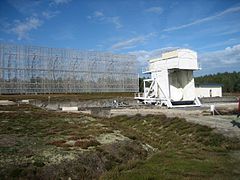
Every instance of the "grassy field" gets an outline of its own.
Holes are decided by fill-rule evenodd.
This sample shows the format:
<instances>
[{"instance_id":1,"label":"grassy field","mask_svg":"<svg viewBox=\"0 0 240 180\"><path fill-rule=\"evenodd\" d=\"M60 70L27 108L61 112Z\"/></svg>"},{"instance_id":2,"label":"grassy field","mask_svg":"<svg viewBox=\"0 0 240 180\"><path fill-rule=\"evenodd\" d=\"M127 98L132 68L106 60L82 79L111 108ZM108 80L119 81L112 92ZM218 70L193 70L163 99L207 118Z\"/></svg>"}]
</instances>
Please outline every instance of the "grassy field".
<instances>
[{"instance_id":1,"label":"grassy field","mask_svg":"<svg viewBox=\"0 0 240 180\"><path fill-rule=\"evenodd\" d=\"M127 179L201 179L238 179L240 174L240 168L238 165L240 162L239 140L235 139L228 139L218 134L213 133L211 128L194 124L188 123L183 119L175 118L167 119L164 115L160 116L155 116L149 115L143 118L140 115L129 118L125 117L117 117L110 120L111 124L117 128L118 127L122 130L123 134L141 142L145 142L159 150L159 151L143 161L137 161L130 167L127 165L120 166L109 172L105 173L104 178L109 179Z\"/></svg>"},{"instance_id":2,"label":"grassy field","mask_svg":"<svg viewBox=\"0 0 240 180\"><path fill-rule=\"evenodd\" d=\"M66 179L70 177L73 179L239 179L240 175L240 145L239 140L226 138L221 135L214 133L212 129L204 126L188 123L184 119L174 118L168 118L164 115L160 115L156 116L150 115L144 117L140 115L129 117L125 116L121 116L108 119L88 116L80 114L49 112L29 105L0 106L0 111L11 111L7 113L0 113L0 175L1 179L6 179L19 178L24 179L28 178L33 179Z\"/></svg>"},{"instance_id":3,"label":"grassy field","mask_svg":"<svg viewBox=\"0 0 240 180\"><path fill-rule=\"evenodd\" d=\"M60 101L58 102L65 101L73 101L88 100L107 99L115 98L128 97L134 97L134 93L110 93L112 92L106 93L87 93L71 94L41 94L35 95L31 94L27 95L0 95L0 100L7 100L18 101L24 99L33 99L45 101L48 101L49 95L51 101Z\"/></svg>"}]
</instances>

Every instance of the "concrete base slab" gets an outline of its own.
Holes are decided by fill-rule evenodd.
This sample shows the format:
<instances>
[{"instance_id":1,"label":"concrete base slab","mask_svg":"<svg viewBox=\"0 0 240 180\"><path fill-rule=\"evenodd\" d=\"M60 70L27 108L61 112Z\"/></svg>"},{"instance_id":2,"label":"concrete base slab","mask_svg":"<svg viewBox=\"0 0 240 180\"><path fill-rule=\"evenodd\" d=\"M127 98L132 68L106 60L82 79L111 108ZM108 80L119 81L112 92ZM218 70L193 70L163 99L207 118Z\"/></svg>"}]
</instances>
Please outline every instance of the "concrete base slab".
<instances>
[{"instance_id":1,"label":"concrete base slab","mask_svg":"<svg viewBox=\"0 0 240 180\"><path fill-rule=\"evenodd\" d=\"M12 101L6 100L0 100L0 105L15 105L16 103Z\"/></svg>"}]
</instances>

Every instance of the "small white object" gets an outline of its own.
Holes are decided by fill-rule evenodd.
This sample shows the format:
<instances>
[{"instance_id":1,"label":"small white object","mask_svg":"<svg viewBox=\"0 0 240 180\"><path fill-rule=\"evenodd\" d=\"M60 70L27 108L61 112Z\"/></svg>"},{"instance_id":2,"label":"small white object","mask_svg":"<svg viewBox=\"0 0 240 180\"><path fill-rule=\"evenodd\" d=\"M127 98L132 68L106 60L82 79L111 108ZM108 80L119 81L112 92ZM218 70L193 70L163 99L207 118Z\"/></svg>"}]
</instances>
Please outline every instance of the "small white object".
<instances>
[{"instance_id":1,"label":"small white object","mask_svg":"<svg viewBox=\"0 0 240 180\"><path fill-rule=\"evenodd\" d=\"M210 111L213 112L214 112L215 109L215 105L210 105Z\"/></svg>"},{"instance_id":2,"label":"small white object","mask_svg":"<svg viewBox=\"0 0 240 180\"><path fill-rule=\"evenodd\" d=\"M211 110L213 117L215 114L215 105L210 105L210 112Z\"/></svg>"},{"instance_id":3,"label":"small white object","mask_svg":"<svg viewBox=\"0 0 240 180\"><path fill-rule=\"evenodd\" d=\"M78 111L78 107L62 107L62 111Z\"/></svg>"},{"instance_id":4,"label":"small white object","mask_svg":"<svg viewBox=\"0 0 240 180\"><path fill-rule=\"evenodd\" d=\"M28 100L23 100L20 102L24 103L29 104L30 101Z\"/></svg>"}]
</instances>

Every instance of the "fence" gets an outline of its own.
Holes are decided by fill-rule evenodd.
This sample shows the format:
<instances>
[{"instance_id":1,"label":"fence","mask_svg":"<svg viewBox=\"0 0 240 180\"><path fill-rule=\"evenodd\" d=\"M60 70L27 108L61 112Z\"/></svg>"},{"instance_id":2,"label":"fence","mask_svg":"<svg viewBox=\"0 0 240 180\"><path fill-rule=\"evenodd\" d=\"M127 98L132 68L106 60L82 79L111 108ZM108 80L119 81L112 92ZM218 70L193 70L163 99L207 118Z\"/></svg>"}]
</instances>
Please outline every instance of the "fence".
<instances>
[{"instance_id":1,"label":"fence","mask_svg":"<svg viewBox=\"0 0 240 180\"><path fill-rule=\"evenodd\" d=\"M50 93L69 93L92 92L138 92L138 83L137 64L136 57L131 55L119 55L110 53L90 51L83 51L71 49L50 48L33 46L28 46L9 44L0 44L0 94L7 94Z\"/></svg>"}]
</instances>

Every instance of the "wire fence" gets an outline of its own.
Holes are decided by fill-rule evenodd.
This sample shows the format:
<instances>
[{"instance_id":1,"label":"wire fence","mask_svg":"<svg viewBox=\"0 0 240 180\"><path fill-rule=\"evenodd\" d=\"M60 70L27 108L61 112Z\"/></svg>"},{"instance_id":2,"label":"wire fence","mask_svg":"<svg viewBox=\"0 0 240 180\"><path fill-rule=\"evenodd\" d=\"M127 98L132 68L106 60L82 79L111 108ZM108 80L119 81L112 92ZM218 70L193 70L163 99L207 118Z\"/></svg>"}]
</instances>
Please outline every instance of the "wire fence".
<instances>
[{"instance_id":1,"label":"wire fence","mask_svg":"<svg viewBox=\"0 0 240 180\"><path fill-rule=\"evenodd\" d=\"M131 55L114 54L110 53L90 51L83 51L72 49L49 48L45 47L31 46L8 44L0 44L0 94L25 94L48 93L70 93L93 92L138 92L139 87L136 57Z\"/></svg>"}]
</instances>

